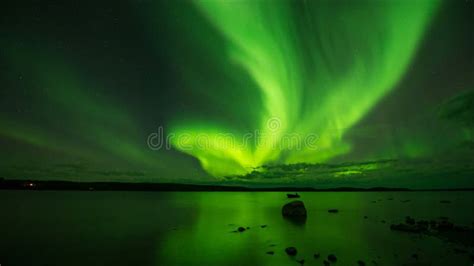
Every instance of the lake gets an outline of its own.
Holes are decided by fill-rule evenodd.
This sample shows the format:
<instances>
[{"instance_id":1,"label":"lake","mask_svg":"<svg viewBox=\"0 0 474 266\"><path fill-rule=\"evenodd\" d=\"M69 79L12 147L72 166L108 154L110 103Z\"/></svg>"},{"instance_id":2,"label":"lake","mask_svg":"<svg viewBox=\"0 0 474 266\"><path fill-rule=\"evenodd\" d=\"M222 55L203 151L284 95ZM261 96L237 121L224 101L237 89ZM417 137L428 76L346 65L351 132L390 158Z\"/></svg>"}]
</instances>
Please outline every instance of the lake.
<instances>
[{"instance_id":1,"label":"lake","mask_svg":"<svg viewBox=\"0 0 474 266\"><path fill-rule=\"evenodd\" d=\"M331 253L337 257L337 265L356 265L359 259L370 265L472 265L473 248L449 242L434 236L401 232L390 230L390 224L403 222L406 216L429 220L447 217L453 223L472 227L474 220L474 193L469 191L457 192L302 192L300 200L304 201L308 214L305 223L295 223L282 217L281 209L284 204L291 201L284 192L188 192L58 191L0 191L1 212L0 227L0 266L21 265L290 265L301 265L296 261L305 259L304 265L323 265L323 261ZM283 251L290 246L297 247L297 255L291 258ZM239 226L251 228L241 232L234 232ZM328 209L338 208L339 213L329 213ZM319 253L322 257L314 258L314 253ZM266 253L273 250L273 256Z\"/></svg>"}]
</instances>

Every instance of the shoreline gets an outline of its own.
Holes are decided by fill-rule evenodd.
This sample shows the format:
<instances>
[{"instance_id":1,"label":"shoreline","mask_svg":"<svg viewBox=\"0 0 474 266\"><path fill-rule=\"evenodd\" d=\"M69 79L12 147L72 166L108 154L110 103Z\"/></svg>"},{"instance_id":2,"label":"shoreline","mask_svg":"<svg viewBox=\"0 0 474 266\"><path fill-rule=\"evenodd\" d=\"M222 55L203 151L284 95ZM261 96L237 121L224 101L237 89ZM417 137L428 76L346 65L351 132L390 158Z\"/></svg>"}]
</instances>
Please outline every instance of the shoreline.
<instances>
[{"instance_id":1,"label":"shoreline","mask_svg":"<svg viewBox=\"0 0 474 266\"><path fill-rule=\"evenodd\" d=\"M11 180L5 179L0 181L0 190L30 190L75 191L135 191L190 192L285 192L407 192L462 191L474 191L474 188L447 188L441 189L437 188L417 189L402 188L380 187L363 188L353 187L318 188L308 187L291 187L287 186L265 187L253 187L229 185L184 184L170 183L137 183L115 182L84 182L62 181L48 181L26 180Z\"/></svg>"}]
</instances>

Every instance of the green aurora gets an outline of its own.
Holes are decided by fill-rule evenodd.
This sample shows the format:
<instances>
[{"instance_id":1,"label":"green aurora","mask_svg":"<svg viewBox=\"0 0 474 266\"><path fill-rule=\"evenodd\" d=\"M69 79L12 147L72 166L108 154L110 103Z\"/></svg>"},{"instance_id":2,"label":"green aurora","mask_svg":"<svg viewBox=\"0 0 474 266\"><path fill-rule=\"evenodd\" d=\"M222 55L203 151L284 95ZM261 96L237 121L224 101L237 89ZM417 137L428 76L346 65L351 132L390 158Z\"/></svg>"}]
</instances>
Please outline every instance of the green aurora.
<instances>
[{"instance_id":1,"label":"green aurora","mask_svg":"<svg viewBox=\"0 0 474 266\"><path fill-rule=\"evenodd\" d=\"M191 132L192 137L184 144L196 145L194 139L197 134L207 134L212 144L206 149L197 148L189 149L189 153L198 158L206 170L215 175L242 174L254 167L273 162L284 163L323 162L336 156L350 151L350 145L342 140L343 134L358 121L400 80L416 51L425 29L437 7L438 1L396 2L376 6L372 2L343 6L325 3L316 6L303 2L298 5L287 2L269 5L263 1L248 2L198 1L197 6L228 40L227 51L229 60L243 68L252 78L257 85L263 101L262 110L255 110L258 128L264 138L261 145L252 148L240 143L233 145L219 144L220 139L214 134L231 130L203 122L191 127L179 124L173 131L180 135ZM286 133L306 136L312 133L319 134L318 149L294 149L290 146L276 145ZM279 129L273 130L266 124L274 118L279 122ZM302 35L295 37L295 31ZM178 143L175 147L182 149Z\"/></svg>"},{"instance_id":2,"label":"green aurora","mask_svg":"<svg viewBox=\"0 0 474 266\"><path fill-rule=\"evenodd\" d=\"M2 12L0 61L1 65L0 140L0 177L18 179L44 179L167 182L251 182L255 184L281 183L322 185L315 177L324 178L322 186L379 184L377 180L389 180L388 185L397 185L393 178L403 172L403 185L443 186L442 173L469 175L473 170L469 159L472 154L474 59L472 48L474 41L470 28L472 3L461 1L271 1L210 1L120 1L112 6L85 1L76 11L77 15L69 15L70 6L61 4L39 7L37 2L26 7L9 1ZM150 149L147 140L159 129L164 129L164 136L172 136L162 149ZM436 181L413 181L421 173L425 176L436 175ZM311 137L315 145L309 145L301 139ZM430 166L442 159L441 168ZM469 178L459 185L472 184ZM284 165L296 164L289 171ZM407 175L407 168L418 170Z\"/></svg>"}]
</instances>

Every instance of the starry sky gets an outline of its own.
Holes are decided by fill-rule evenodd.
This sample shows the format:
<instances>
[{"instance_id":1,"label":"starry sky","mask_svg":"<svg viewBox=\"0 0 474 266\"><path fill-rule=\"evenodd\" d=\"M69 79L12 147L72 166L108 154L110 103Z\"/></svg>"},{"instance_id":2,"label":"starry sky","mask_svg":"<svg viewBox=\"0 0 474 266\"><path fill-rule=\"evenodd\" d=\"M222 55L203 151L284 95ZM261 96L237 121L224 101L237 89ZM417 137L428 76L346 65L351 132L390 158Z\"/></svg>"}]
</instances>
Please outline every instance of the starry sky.
<instances>
[{"instance_id":1,"label":"starry sky","mask_svg":"<svg viewBox=\"0 0 474 266\"><path fill-rule=\"evenodd\" d=\"M264 184L365 185L381 184L411 186L472 186L474 147L474 30L474 0L371 1L246 1L160 1L134 0L69 2L6 0L0 11L0 177L12 179L147 182L216 182Z\"/></svg>"}]
</instances>

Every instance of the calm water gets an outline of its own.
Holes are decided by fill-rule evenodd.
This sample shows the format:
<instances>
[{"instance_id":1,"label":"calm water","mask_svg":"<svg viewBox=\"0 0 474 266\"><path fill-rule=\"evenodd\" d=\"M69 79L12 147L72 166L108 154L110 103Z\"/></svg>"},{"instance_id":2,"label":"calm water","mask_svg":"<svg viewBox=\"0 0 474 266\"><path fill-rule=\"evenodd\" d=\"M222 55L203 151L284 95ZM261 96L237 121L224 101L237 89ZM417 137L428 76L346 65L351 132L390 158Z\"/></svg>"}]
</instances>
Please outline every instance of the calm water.
<instances>
[{"instance_id":1,"label":"calm water","mask_svg":"<svg viewBox=\"0 0 474 266\"><path fill-rule=\"evenodd\" d=\"M300 193L308 211L306 224L295 224L281 217L281 206L288 201L284 192L178 192L174 193L148 192L61 192L39 191L0 191L0 204L2 216L0 222L0 262L1 266L20 265L285 265L299 265L294 259L306 259L305 265L322 265L322 258L333 252L338 258L337 265L356 265L357 260L361 259L371 266L373 259L380 265L472 265L468 254L457 254L451 251L457 246L442 241L434 237L426 237L391 231L389 227L390 223L403 221L405 216L409 215L418 219L430 219L446 216L457 224L472 225L474 218L474 192L410 192ZM298 250L297 258L290 258L284 252L284 247L295 246ZM246 232L232 233L238 226L251 227ZM338 215L326 212L329 208L339 208ZM314 252L322 253L320 259L313 259ZM418 261L410 257L415 252L420 255ZM439 200L450 200L452 204L441 204ZM266 251L275 251L274 255L267 255ZM401 200L412 200L405 204Z\"/></svg>"}]
</instances>

